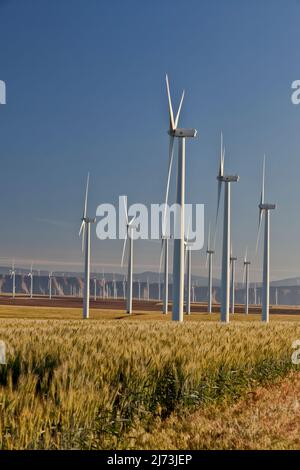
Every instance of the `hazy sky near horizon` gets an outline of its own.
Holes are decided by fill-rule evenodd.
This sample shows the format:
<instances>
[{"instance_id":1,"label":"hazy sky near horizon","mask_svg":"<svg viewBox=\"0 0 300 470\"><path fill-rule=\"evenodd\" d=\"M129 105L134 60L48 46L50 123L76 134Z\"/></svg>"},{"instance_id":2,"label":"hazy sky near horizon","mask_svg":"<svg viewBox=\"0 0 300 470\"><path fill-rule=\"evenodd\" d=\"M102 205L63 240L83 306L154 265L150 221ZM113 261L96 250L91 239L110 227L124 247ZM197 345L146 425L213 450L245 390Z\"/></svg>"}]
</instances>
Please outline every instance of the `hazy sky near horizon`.
<instances>
[{"instance_id":1,"label":"hazy sky near horizon","mask_svg":"<svg viewBox=\"0 0 300 470\"><path fill-rule=\"evenodd\" d=\"M168 153L168 122L165 75L168 71L174 102L178 103L182 87L187 91L180 125L199 129L197 139L187 142L186 201L205 204L206 230L209 220L215 220L220 133L223 129L226 151L225 171L240 174L240 182L232 186L232 237L240 271L246 245L252 262L252 280L261 278L261 247L255 257L255 248L263 155L266 154L266 200L278 204L271 216L271 278L275 279L300 275L300 220L299 213L300 191L300 107L291 103L291 83L300 78L299 23L300 19L300 2L296 0L185 0L152 0L103 1L97 0L0 0L0 77L7 85L7 104L0 107L0 197L1 203L0 264L8 264L13 257L23 266L33 262L36 267L66 270L81 270L82 258L78 235L86 173L91 171L90 214L95 215L96 207L103 202L116 203L120 194L127 194L129 203L161 203L164 198ZM93 261L97 268L121 272L120 265L122 243L118 241L101 242L92 234ZM159 269L159 243L137 242L135 252L135 266L138 271ZM194 274L204 274L205 252L194 254ZM219 226L214 276L218 277L221 251ZM175 174L174 170L170 201L174 200Z\"/></svg>"}]
</instances>

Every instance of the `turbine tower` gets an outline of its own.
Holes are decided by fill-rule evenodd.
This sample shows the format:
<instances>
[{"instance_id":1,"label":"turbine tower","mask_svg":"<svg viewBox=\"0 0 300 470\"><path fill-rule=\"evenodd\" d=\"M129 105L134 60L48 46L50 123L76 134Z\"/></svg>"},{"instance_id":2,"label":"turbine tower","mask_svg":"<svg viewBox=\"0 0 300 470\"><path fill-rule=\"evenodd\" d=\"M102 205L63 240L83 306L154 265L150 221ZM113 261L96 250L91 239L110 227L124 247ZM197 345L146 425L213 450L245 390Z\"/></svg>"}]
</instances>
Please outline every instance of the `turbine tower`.
<instances>
[{"instance_id":1,"label":"turbine tower","mask_svg":"<svg viewBox=\"0 0 300 470\"><path fill-rule=\"evenodd\" d=\"M32 300L33 296L33 267L31 263L31 269L29 273L28 272L28 276L30 279L30 297Z\"/></svg>"},{"instance_id":2,"label":"turbine tower","mask_svg":"<svg viewBox=\"0 0 300 470\"><path fill-rule=\"evenodd\" d=\"M208 313L212 313L212 263L214 252L210 245L210 223L209 225L207 247L206 254L207 252L206 261L206 268L208 264L208 268L209 270L208 275Z\"/></svg>"},{"instance_id":3,"label":"turbine tower","mask_svg":"<svg viewBox=\"0 0 300 470\"><path fill-rule=\"evenodd\" d=\"M126 228L126 233L123 246L121 265L123 268L124 257L128 238L129 240L128 265L127 289L127 295L126 310L128 314L132 314L132 307L133 285L133 230L134 228L133 223L136 217L134 217L129 220L127 210L127 196L123 196L125 212Z\"/></svg>"},{"instance_id":4,"label":"turbine tower","mask_svg":"<svg viewBox=\"0 0 300 470\"><path fill-rule=\"evenodd\" d=\"M245 253L244 260L244 261L243 282L245 285L245 314L247 314L248 316L249 310L249 269L251 262L248 260L247 255L247 248Z\"/></svg>"},{"instance_id":5,"label":"turbine tower","mask_svg":"<svg viewBox=\"0 0 300 470\"><path fill-rule=\"evenodd\" d=\"M166 200L166 205L168 200L169 187L173 158L174 138L178 138L178 154L177 177L177 183L176 200L179 210L177 213L177 220L176 224L179 229L174 240L173 271L173 304L172 317L173 321L183 321L184 284L184 229L185 181L185 142L186 138L194 138L198 132L194 129L187 129L177 128L181 109L184 97L184 91L182 94L176 117L174 118L173 110L169 85L168 76L166 76L167 93L168 97L170 125L168 133L170 137L169 152L169 161Z\"/></svg>"},{"instance_id":6,"label":"turbine tower","mask_svg":"<svg viewBox=\"0 0 300 470\"><path fill-rule=\"evenodd\" d=\"M123 298L125 301L126 295L126 279L125 274L122 282L123 290Z\"/></svg>"},{"instance_id":7,"label":"turbine tower","mask_svg":"<svg viewBox=\"0 0 300 470\"><path fill-rule=\"evenodd\" d=\"M15 298L15 278L16 274L15 270L14 261L12 263L12 269L10 271L10 275L12 279L12 297Z\"/></svg>"},{"instance_id":8,"label":"turbine tower","mask_svg":"<svg viewBox=\"0 0 300 470\"><path fill-rule=\"evenodd\" d=\"M52 297L52 279L53 273L51 272L50 271L48 276L49 278L48 282L49 290L49 298L51 301Z\"/></svg>"},{"instance_id":9,"label":"turbine tower","mask_svg":"<svg viewBox=\"0 0 300 470\"><path fill-rule=\"evenodd\" d=\"M233 256L232 251L231 249L230 261L231 269L231 313L234 314L235 312L235 266L237 259L237 257Z\"/></svg>"},{"instance_id":10,"label":"turbine tower","mask_svg":"<svg viewBox=\"0 0 300 470\"><path fill-rule=\"evenodd\" d=\"M115 274L113 274L113 298L116 299L117 299L117 294L116 283Z\"/></svg>"},{"instance_id":11,"label":"turbine tower","mask_svg":"<svg viewBox=\"0 0 300 470\"><path fill-rule=\"evenodd\" d=\"M82 220L81 227L80 226L79 237L82 233L82 249L85 253L85 258L84 265L85 269L84 278L84 284L83 307L83 318L88 320L89 316L90 287L90 228L91 224L96 222L96 218L90 218L87 216L88 202L89 178L89 174L88 172L86 187Z\"/></svg>"},{"instance_id":12,"label":"turbine tower","mask_svg":"<svg viewBox=\"0 0 300 470\"><path fill-rule=\"evenodd\" d=\"M222 266L221 285L221 322L228 323L229 321L230 293L230 254L231 232L231 183L239 181L239 175L231 175L225 176L224 173L225 149L223 147L223 137L221 133L221 149L219 173L217 177L218 183L218 194L217 213L216 222L217 222L220 200L222 185L223 182L225 186L224 205L223 236Z\"/></svg>"},{"instance_id":13,"label":"turbine tower","mask_svg":"<svg viewBox=\"0 0 300 470\"><path fill-rule=\"evenodd\" d=\"M147 277L147 299L149 302L150 298L150 290L149 277Z\"/></svg>"},{"instance_id":14,"label":"turbine tower","mask_svg":"<svg viewBox=\"0 0 300 470\"><path fill-rule=\"evenodd\" d=\"M265 203L265 158L264 156L263 167L263 173L262 184L261 197L259 207L259 222L256 249L259 241L260 228L263 215L264 215L264 243L263 266L263 274L262 297L262 321L268 323L269 321L269 295L270 285L269 275L270 253L270 211L276 209L276 204Z\"/></svg>"},{"instance_id":15,"label":"turbine tower","mask_svg":"<svg viewBox=\"0 0 300 470\"><path fill-rule=\"evenodd\" d=\"M191 287L192 275L191 273L192 269L192 260L191 258L192 250L191 248L193 244L187 241L186 241L185 245L187 261L187 287L186 308L186 314L190 315L191 313L191 295L192 285Z\"/></svg>"},{"instance_id":16,"label":"turbine tower","mask_svg":"<svg viewBox=\"0 0 300 470\"><path fill-rule=\"evenodd\" d=\"M169 241L170 237L165 234L166 235L162 235L161 253L160 260L160 270L161 272L162 256L164 260L164 273L163 278L164 276L163 291L163 314L167 314L168 312L168 299L169 293L168 295L169 281Z\"/></svg>"},{"instance_id":17,"label":"turbine tower","mask_svg":"<svg viewBox=\"0 0 300 470\"><path fill-rule=\"evenodd\" d=\"M98 300L97 299L97 280L95 276L94 281L94 301Z\"/></svg>"},{"instance_id":18,"label":"turbine tower","mask_svg":"<svg viewBox=\"0 0 300 470\"><path fill-rule=\"evenodd\" d=\"M102 299L106 298L105 297L106 280L105 279L104 270L103 268L102 279Z\"/></svg>"}]
</instances>

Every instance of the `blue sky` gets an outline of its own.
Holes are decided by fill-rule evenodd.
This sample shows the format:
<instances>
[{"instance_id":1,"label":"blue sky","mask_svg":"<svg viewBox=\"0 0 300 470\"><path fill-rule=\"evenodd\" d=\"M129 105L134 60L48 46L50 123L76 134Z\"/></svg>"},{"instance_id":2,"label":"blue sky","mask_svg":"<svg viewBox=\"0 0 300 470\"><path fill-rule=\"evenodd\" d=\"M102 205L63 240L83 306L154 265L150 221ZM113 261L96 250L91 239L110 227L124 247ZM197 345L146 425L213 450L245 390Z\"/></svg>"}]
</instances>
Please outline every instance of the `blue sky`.
<instances>
[{"instance_id":1,"label":"blue sky","mask_svg":"<svg viewBox=\"0 0 300 470\"><path fill-rule=\"evenodd\" d=\"M220 131L224 132L227 171L240 174L240 182L232 188L232 230L234 250L241 262L246 245L253 260L252 278L260 279L261 251L254 257L263 153L267 156L267 199L278 204L271 220L272 279L298 275L300 263L299 173L300 167L300 107L291 104L291 83L300 77L299 28L300 2L277 0L190 0L184 1L100 0L0 0L0 78L7 84L7 104L0 107L0 197L1 201L0 260L3 265L14 257L23 265L34 262L36 266L62 270L79 269L82 258L78 236L84 187L87 171L91 172L90 212L94 214L98 203L115 202L120 194L127 194L129 202L157 203L163 201L167 164L168 140L167 134L168 120L164 76L168 72L175 102L179 99L182 87L187 91L180 125L198 128L198 138L187 144L186 201L205 203L206 222L215 218ZM93 233L93 260L98 269L120 271L121 242L99 242ZM157 269L159 249L156 243L136 243L135 262L137 270ZM204 252L194 255L194 274L204 274ZM215 275L219 275L221 245L218 238ZM174 196L174 180L170 200Z\"/></svg>"}]
</instances>

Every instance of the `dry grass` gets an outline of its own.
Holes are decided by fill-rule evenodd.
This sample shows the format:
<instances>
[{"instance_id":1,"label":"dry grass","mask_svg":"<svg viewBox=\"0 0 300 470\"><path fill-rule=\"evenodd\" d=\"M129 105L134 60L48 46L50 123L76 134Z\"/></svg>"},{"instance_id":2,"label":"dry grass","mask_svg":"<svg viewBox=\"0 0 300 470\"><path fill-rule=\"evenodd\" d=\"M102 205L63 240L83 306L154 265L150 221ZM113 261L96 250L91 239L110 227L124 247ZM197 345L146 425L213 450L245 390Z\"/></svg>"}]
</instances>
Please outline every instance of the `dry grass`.
<instances>
[{"instance_id":1,"label":"dry grass","mask_svg":"<svg viewBox=\"0 0 300 470\"><path fill-rule=\"evenodd\" d=\"M165 444L157 433L143 445L141 438L157 426L163 428L172 419L181 423L186 412L201 409L200 417L210 407L220 407L224 400L230 404L258 386L285 376L291 369L291 342L300 337L300 324L296 322L275 322L269 325L263 325L257 321L252 323L236 321L229 325L222 325L216 322L191 321L196 315L181 325L163 321L132 321L140 316L130 318L117 312L94 312L98 315L126 319L122 321L86 321L61 319L62 310L37 309L41 312L30 312L44 318L49 315L58 316L61 320L49 319L2 319L0 323L0 338L6 342L8 353L7 366L0 366L0 448L5 449L102 449L147 447L147 442L154 448L166 445L181 446L166 435ZM12 315L8 310L13 307L4 307L0 312ZM213 437L206 447L217 446ZM29 311L22 308L18 315L27 315ZM71 311L68 315L80 315L77 311ZM144 311L140 317L148 318Z\"/></svg>"},{"instance_id":2,"label":"dry grass","mask_svg":"<svg viewBox=\"0 0 300 470\"><path fill-rule=\"evenodd\" d=\"M247 450L300 450L300 373L292 373L286 378L266 387L260 387L235 403L225 403L208 406L194 413L187 413L179 418L175 413L165 421L157 420L150 429L146 430L142 427L137 426L131 434L135 448L148 449L157 448L161 450L172 449L205 450L205 449L234 450L240 449Z\"/></svg>"}]
</instances>

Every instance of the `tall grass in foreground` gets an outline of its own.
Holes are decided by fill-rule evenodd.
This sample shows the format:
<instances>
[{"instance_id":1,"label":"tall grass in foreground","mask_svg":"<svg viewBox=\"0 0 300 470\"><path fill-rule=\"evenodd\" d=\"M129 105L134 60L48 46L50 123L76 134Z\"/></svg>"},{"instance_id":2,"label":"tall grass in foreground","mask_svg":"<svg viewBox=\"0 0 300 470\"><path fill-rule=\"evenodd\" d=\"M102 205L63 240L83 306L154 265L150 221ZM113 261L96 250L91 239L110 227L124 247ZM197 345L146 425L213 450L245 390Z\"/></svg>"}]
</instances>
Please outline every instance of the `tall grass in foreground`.
<instances>
[{"instance_id":1,"label":"tall grass in foreground","mask_svg":"<svg viewBox=\"0 0 300 470\"><path fill-rule=\"evenodd\" d=\"M181 413L185 410L226 399L236 399L254 387L284 375L293 367L291 360L291 342L300 337L300 326L296 323L276 323L268 325L243 323L236 323L228 326L208 323L191 323L179 324L151 322L142 323L62 321L50 320L0 320L0 338L7 343L7 365L0 367L0 449L106 449L134 447L134 439L130 439L130 432L137 425L149 430L154 421L163 420L174 412Z\"/></svg>"}]
</instances>

